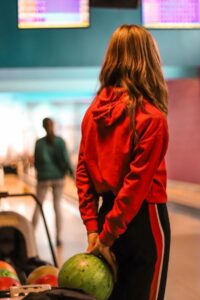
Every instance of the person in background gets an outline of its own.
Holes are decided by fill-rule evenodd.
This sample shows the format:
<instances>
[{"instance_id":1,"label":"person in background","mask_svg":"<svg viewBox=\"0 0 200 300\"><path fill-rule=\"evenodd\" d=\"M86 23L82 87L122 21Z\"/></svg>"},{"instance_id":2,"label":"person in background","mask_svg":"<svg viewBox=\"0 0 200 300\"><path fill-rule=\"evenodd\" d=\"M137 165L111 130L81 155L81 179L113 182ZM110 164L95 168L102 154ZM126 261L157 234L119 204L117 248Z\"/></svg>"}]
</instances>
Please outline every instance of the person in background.
<instances>
[{"instance_id":1,"label":"person in background","mask_svg":"<svg viewBox=\"0 0 200 300\"><path fill-rule=\"evenodd\" d=\"M64 140L60 137L55 135L54 130L54 124L53 120L49 118L45 118L43 121L43 127L46 132L46 136L41 138L36 141L34 157L34 162L37 173L37 184L36 195L39 201L43 203L48 189L51 188L53 195L53 203L55 212L56 230L56 245L60 247L62 243L60 233L61 235L61 211L60 204L64 186L64 179L66 174L69 174L74 179L74 173L70 161L67 149ZM36 227L40 211L37 205L32 220L34 227Z\"/></svg>"},{"instance_id":2,"label":"person in background","mask_svg":"<svg viewBox=\"0 0 200 300\"><path fill-rule=\"evenodd\" d=\"M109 43L100 74L100 87L94 100L86 112L82 124L82 134L76 176L76 184L78 189L80 213L87 230L88 242L87 252L103 256L111 266L116 280L115 288L109 300L163 300L164 298L169 257L170 241L170 226L167 209L166 178L165 156L168 145L168 128L166 116L168 109L168 94L162 71L158 48L150 32L141 26L133 25L122 25L113 34ZM101 207L99 201L100 195L103 199Z\"/></svg>"}]
</instances>

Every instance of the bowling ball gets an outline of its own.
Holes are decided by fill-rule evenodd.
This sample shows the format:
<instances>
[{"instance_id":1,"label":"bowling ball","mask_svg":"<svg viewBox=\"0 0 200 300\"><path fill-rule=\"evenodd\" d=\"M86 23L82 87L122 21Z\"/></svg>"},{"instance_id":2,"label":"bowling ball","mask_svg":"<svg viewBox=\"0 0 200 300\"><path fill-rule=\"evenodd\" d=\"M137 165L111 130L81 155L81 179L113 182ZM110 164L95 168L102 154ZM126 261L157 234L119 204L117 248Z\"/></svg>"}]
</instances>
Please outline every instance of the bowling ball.
<instances>
[{"instance_id":1,"label":"bowling ball","mask_svg":"<svg viewBox=\"0 0 200 300\"><path fill-rule=\"evenodd\" d=\"M58 281L59 287L61 287L73 289L77 289L82 291L89 295L93 296L97 300L107 300L111 294L114 284L113 275L107 263L102 259L98 257L91 254L80 253L73 256L66 261L61 268L58 277Z\"/></svg>"},{"instance_id":2,"label":"bowling ball","mask_svg":"<svg viewBox=\"0 0 200 300\"><path fill-rule=\"evenodd\" d=\"M58 276L59 269L51 265L46 265L38 267L32 271L29 275L27 279L27 284L35 284L36 281L41 278L47 275L52 275L56 277Z\"/></svg>"},{"instance_id":3,"label":"bowling ball","mask_svg":"<svg viewBox=\"0 0 200 300\"><path fill-rule=\"evenodd\" d=\"M14 278L6 277L1 277L0 280L0 290L6 290L13 286L19 286L21 285L19 281L15 280Z\"/></svg>"},{"instance_id":4,"label":"bowling ball","mask_svg":"<svg viewBox=\"0 0 200 300\"><path fill-rule=\"evenodd\" d=\"M12 278L18 281L19 281L19 279L17 275L12 273L12 272L9 271L5 269L0 269L0 278L3 277L7 277Z\"/></svg>"},{"instance_id":5,"label":"bowling ball","mask_svg":"<svg viewBox=\"0 0 200 300\"><path fill-rule=\"evenodd\" d=\"M4 261L0 260L0 269L8 270L9 271L14 274L16 274L16 272L14 268L8 263Z\"/></svg>"},{"instance_id":6,"label":"bowling ball","mask_svg":"<svg viewBox=\"0 0 200 300\"><path fill-rule=\"evenodd\" d=\"M53 287L58 287L58 277L56 275L48 274L49 275L45 275L39 278L32 283L37 284L48 284L52 286Z\"/></svg>"}]
</instances>

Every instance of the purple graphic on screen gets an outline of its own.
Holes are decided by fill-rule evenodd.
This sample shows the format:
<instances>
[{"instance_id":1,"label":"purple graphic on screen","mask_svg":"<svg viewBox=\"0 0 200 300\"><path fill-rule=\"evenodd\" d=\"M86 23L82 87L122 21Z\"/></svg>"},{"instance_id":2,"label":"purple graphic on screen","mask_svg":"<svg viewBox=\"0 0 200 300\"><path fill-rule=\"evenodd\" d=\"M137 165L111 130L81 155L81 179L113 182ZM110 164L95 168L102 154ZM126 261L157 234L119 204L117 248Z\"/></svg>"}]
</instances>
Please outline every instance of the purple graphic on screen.
<instances>
[{"instance_id":1,"label":"purple graphic on screen","mask_svg":"<svg viewBox=\"0 0 200 300\"><path fill-rule=\"evenodd\" d=\"M78 12L80 9L80 0L46 0L47 12L58 12L62 13L69 12Z\"/></svg>"},{"instance_id":2,"label":"purple graphic on screen","mask_svg":"<svg viewBox=\"0 0 200 300\"><path fill-rule=\"evenodd\" d=\"M19 28L56 28L81 27L89 27L89 0L25 0L18 0L18 16Z\"/></svg>"},{"instance_id":3,"label":"purple graphic on screen","mask_svg":"<svg viewBox=\"0 0 200 300\"><path fill-rule=\"evenodd\" d=\"M142 5L143 23L149 25L147 24L166 23L178 24L189 23L200 23L200 0L143 0Z\"/></svg>"}]
</instances>

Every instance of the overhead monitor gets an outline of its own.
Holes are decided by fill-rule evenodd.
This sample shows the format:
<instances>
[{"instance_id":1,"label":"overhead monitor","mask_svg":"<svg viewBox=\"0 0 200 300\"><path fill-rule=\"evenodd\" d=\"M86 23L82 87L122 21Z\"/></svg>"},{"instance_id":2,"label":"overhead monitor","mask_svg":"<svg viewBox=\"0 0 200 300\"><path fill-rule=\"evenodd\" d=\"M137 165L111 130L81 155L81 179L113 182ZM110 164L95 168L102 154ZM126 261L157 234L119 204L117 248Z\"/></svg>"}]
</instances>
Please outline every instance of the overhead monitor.
<instances>
[{"instance_id":1,"label":"overhead monitor","mask_svg":"<svg viewBox=\"0 0 200 300\"><path fill-rule=\"evenodd\" d=\"M200 0L142 0L141 4L142 14L142 22L145 27L152 28L200 28Z\"/></svg>"},{"instance_id":2,"label":"overhead monitor","mask_svg":"<svg viewBox=\"0 0 200 300\"><path fill-rule=\"evenodd\" d=\"M92 7L99 7L116 8L136 8L138 5L139 0L90 0L90 3Z\"/></svg>"},{"instance_id":3,"label":"overhead monitor","mask_svg":"<svg viewBox=\"0 0 200 300\"><path fill-rule=\"evenodd\" d=\"M32 28L58 28L89 27L89 0L18 0L18 27L23 29Z\"/></svg>"}]
</instances>

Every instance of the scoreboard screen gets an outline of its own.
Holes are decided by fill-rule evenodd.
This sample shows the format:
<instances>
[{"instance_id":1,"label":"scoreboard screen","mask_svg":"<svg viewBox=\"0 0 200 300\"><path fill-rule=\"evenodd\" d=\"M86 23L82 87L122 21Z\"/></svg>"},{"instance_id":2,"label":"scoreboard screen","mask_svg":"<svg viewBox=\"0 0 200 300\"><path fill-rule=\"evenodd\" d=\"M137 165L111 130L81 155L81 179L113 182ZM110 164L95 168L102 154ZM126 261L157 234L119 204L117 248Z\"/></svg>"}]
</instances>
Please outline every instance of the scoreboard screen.
<instances>
[{"instance_id":1,"label":"scoreboard screen","mask_svg":"<svg viewBox=\"0 0 200 300\"><path fill-rule=\"evenodd\" d=\"M18 28L24 28L22 29L31 28L61 28L84 27L89 27L89 0L18 0Z\"/></svg>"},{"instance_id":2,"label":"scoreboard screen","mask_svg":"<svg viewBox=\"0 0 200 300\"><path fill-rule=\"evenodd\" d=\"M142 22L145 27L152 28L200 28L200 0L142 0Z\"/></svg>"}]
</instances>

